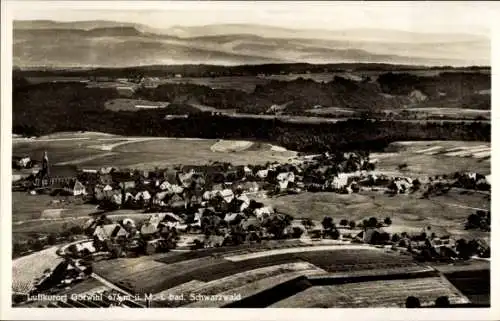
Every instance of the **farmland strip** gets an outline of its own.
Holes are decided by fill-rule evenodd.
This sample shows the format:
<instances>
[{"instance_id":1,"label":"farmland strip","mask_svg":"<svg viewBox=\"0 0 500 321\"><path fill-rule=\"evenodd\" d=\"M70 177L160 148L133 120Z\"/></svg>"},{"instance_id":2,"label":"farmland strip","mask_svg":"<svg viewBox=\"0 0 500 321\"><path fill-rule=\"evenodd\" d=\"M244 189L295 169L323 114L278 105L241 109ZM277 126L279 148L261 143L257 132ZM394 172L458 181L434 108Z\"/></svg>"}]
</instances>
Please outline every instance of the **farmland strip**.
<instances>
[{"instance_id":1,"label":"farmland strip","mask_svg":"<svg viewBox=\"0 0 500 321\"><path fill-rule=\"evenodd\" d=\"M249 260L264 257L284 254L288 254L310 252L318 251L341 250L380 250L376 248L363 245L327 245L323 246L314 246L303 248L293 248L272 250L260 252L241 255L233 256L226 256L225 259L231 261L235 262Z\"/></svg>"},{"instance_id":2,"label":"farmland strip","mask_svg":"<svg viewBox=\"0 0 500 321\"><path fill-rule=\"evenodd\" d=\"M442 149L442 146L434 146L432 147L420 150L415 151L415 153L425 153L431 151L437 150L438 149Z\"/></svg>"}]
</instances>

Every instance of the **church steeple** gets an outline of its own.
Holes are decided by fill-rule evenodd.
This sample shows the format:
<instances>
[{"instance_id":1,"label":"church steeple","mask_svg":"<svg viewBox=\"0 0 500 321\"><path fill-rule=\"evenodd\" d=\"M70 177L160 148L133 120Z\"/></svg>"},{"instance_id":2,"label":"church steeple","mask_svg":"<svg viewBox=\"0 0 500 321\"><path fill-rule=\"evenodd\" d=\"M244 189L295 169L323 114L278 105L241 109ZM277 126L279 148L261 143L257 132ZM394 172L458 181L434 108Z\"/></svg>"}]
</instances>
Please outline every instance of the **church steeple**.
<instances>
[{"instance_id":1,"label":"church steeple","mask_svg":"<svg viewBox=\"0 0 500 321\"><path fill-rule=\"evenodd\" d=\"M49 161L47 151L46 152L45 150L44 155L42 162L42 171L45 176L49 176Z\"/></svg>"}]
</instances>

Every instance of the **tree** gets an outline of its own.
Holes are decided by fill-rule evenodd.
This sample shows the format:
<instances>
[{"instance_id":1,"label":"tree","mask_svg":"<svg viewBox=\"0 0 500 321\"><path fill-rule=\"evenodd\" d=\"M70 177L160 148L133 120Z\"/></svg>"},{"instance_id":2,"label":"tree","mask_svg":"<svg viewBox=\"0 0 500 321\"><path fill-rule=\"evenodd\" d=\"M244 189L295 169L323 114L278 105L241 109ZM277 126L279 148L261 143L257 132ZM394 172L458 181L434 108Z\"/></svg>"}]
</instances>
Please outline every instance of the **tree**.
<instances>
[{"instance_id":1,"label":"tree","mask_svg":"<svg viewBox=\"0 0 500 321\"><path fill-rule=\"evenodd\" d=\"M465 229L473 229L479 227L481 219L480 219L479 215L473 213L468 216L467 221L465 224Z\"/></svg>"},{"instance_id":2,"label":"tree","mask_svg":"<svg viewBox=\"0 0 500 321\"><path fill-rule=\"evenodd\" d=\"M284 232L287 226L289 226L291 222L288 218L287 216L277 215L274 216L266 220L262 225L262 226L266 227L268 232L272 234L273 234L275 239L282 239L284 236Z\"/></svg>"},{"instance_id":3,"label":"tree","mask_svg":"<svg viewBox=\"0 0 500 321\"><path fill-rule=\"evenodd\" d=\"M231 227L231 231L230 233L233 245L239 245L244 243L246 238L246 234L245 232L240 225L232 225Z\"/></svg>"},{"instance_id":4,"label":"tree","mask_svg":"<svg viewBox=\"0 0 500 321\"><path fill-rule=\"evenodd\" d=\"M341 221L340 219L339 225L343 226L347 226L349 223L347 219L342 219Z\"/></svg>"},{"instance_id":5,"label":"tree","mask_svg":"<svg viewBox=\"0 0 500 321\"><path fill-rule=\"evenodd\" d=\"M466 240L464 239L458 239L456 243L456 250L459 256L459 258L466 260L467 260L470 258L471 254Z\"/></svg>"},{"instance_id":6,"label":"tree","mask_svg":"<svg viewBox=\"0 0 500 321\"><path fill-rule=\"evenodd\" d=\"M200 240L199 239L195 239L193 242L193 246L192 244L191 249L196 250L196 249L200 249L204 247L204 243Z\"/></svg>"},{"instance_id":7,"label":"tree","mask_svg":"<svg viewBox=\"0 0 500 321\"><path fill-rule=\"evenodd\" d=\"M408 168L408 164L406 163L401 163L403 164L399 164L398 167L399 170L404 170Z\"/></svg>"},{"instance_id":8,"label":"tree","mask_svg":"<svg viewBox=\"0 0 500 321\"><path fill-rule=\"evenodd\" d=\"M255 242L259 243L261 242L261 238L257 232L255 231L253 231L248 234L247 239L250 242Z\"/></svg>"},{"instance_id":9,"label":"tree","mask_svg":"<svg viewBox=\"0 0 500 321\"><path fill-rule=\"evenodd\" d=\"M378 221L376 217L371 217L368 221L368 227L370 227L375 228L377 225Z\"/></svg>"},{"instance_id":10,"label":"tree","mask_svg":"<svg viewBox=\"0 0 500 321\"><path fill-rule=\"evenodd\" d=\"M448 307L450 306L450 302L448 296L439 296L435 301L435 306L438 307L443 308Z\"/></svg>"},{"instance_id":11,"label":"tree","mask_svg":"<svg viewBox=\"0 0 500 321\"><path fill-rule=\"evenodd\" d=\"M427 239L427 234L424 232L423 232L415 238L417 239L415 240L419 241L423 241Z\"/></svg>"},{"instance_id":12,"label":"tree","mask_svg":"<svg viewBox=\"0 0 500 321\"><path fill-rule=\"evenodd\" d=\"M69 231L70 231L71 234L76 235L83 234L84 232L82 228L83 227L78 226L74 226L72 227L71 227Z\"/></svg>"},{"instance_id":13,"label":"tree","mask_svg":"<svg viewBox=\"0 0 500 321\"><path fill-rule=\"evenodd\" d=\"M37 239L32 243L31 248L34 251L38 251L42 250L44 246L43 242Z\"/></svg>"},{"instance_id":14,"label":"tree","mask_svg":"<svg viewBox=\"0 0 500 321\"><path fill-rule=\"evenodd\" d=\"M478 241L474 239L472 240L471 240L467 243L468 251L470 255L473 255L477 253L480 247L480 245Z\"/></svg>"},{"instance_id":15,"label":"tree","mask_svg":"<svg viewBox=\"0 0 500 321\"><path fill-rule=\"evenodd\" d=\"M324 237L329 238L336 240L340 238L340 234L338 230L336 229L329 229L324 231Z\"/></svg>"},{"instance_id":16,"label":"tree","mask_svg":"<svg viewBox=\"0 0 500 321\"><path fill-rule=\"evenodd\" d=\"M420 300L416 297L412 296L408 296L406 300L405 305L406 308L420 308L421 306Z\"/></svg>"},{"instance_id":17,"label":"tree","mask_svg":"<svg viewBox=\"0 0 500 321\"><path fill-rule=\"evenodd\" d=\"M392 221L390 217L386 217L384 220L384 224L386 224L388 226L392 224Z\"/></svg>"},{"instance_id":18,"label":"tree","mask_svg":"<svg viewBox=\"0 0 500 321\"><path fill-rule=\"evenodd\" d=\"M417 179L415 179L412 181L411 192L414 192L419 190L421 186L421 182Z\"/></svg>"},{"instance_id":19,"label":"tree","mask_svg":"<svg viewBox=\"0 0 500 321\"><path fill-rule=\"evenodd\" d=\"M334 227L333 218L329 216L325 216L321 223L323 227L323 229L328 230L333 229Z\"/></svg>"},{"instance_id":20,"label":"tree","mask_svg":"<svg viewBox=\"0 0 500 321\"><path fill-rule=\"evenodd\" d=\"M53 233L50 233L48 236L47 241L48 245L52 245L56 244L57 240L57 235Z\"/></svg>"},{"instance_id":21,"label":"tree","mask_svg":"<svg viewBox=\"0 0 500 321\"><path fill-rule=\"evenodd\" d=\"M302 235L304 231L304 230L298 227L293 227L292 232L292 238L300 238Z\"/></svg>"},{"instance_id":22,"label":"tree","mask_svg":"<svg viewBox=\"0 0 500 321\"><path fill-rule=\"evenodd\" d=\"M313 221L309 218L304 218L306 219L302 219L302 225L306 228L308 229L313 227L314 225Z\"/></svg>"},{"instance_id":23,"label":"tree","mask_svg":"<svg viewBox=\"0 0 500 321\"><path fill-rule=\"evenodd\" d=\"M349 223L349 227L352 229L354 229L356 227L356 223L355 222L351 220Z\"/></svg>"},{"instance_id":24,"label":"tree","mask_svg":"<svg viewBox=\"0 0 500 321\"><path fill-rule=\"evenodd\" d=\"M401 240L401 236L400 238L399 234L396 233L392 235L391 241L394 243L396 243L400 241Z\"/></svg>"},{"instance_id":25,"label":"tree","mask_svg":"<svg viewBox=\"0 0 500 321\"><path fill-rule=\"evenodd\" d=\"M84 274L87 275L91 275L93 272L93 268L91 264L85 266L87 267L84 270Z\"/></svg>"}]
</instances>

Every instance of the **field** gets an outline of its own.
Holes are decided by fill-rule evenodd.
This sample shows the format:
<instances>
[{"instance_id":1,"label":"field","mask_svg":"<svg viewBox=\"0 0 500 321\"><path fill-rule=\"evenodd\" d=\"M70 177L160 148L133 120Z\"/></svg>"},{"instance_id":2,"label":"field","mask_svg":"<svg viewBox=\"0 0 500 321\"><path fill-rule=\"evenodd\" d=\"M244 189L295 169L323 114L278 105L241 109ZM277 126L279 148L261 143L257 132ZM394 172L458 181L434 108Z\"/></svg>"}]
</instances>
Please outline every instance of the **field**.
<instances>
[{"instance_id":1,"label":"field","mask_svg":"<svg viewBox=\"0 0 500 321\"><path fill-rule=\"evenodd\" d=\"M233 262L221 257L207 256L173 262L169 260L168 264L161 262L161 256L156 256L159 260L154 262L154 257L146 257L134 259L120 259L112 261L102 261L95 264L94 269L96 273L109 280L128 288L133 292L144 293L157 293L193 280L208 282L251 270L302 261L311 263L321 269L331 272L344 272L377 268L389 268L415 265L409 257L385 253L377 249L363 249L355 250L344 248L340 245L335 249L328 246L316 251L288 253L254 258L242 261Z\"/></svg>"},{"instance_id":2,"label":"field","mask_svg":"<svg viewBox=\"0 0 500 321\"><path fill-rule=\"evenodd\" d=\"M286 161L297 153L290 151L278 151L269 144L260 144L244 141L223 141L212 139L191 139L152 137L128 137L95 133L62 133L48 137L41 137L37 139L29 139L17 138L13 139L13 156L20 156L29 155L34 159L41 160L44 151L48 152L52 164L73 164L85 168L99 168L105 166L111 166L125 168L151 168L180 164L206 164L211 161L219 161L230 162L234 164L265 163L269 161Z\"/></svg>"},{"instance_id":3,"label":"field","mask_svg":"<svg viewBox=\"0 0 500 321\"><path fill-rule=\"evenodd\" d=\"M179 84L191 84L202 85L207 86L213 89L235 89L244 91L250 93L254 91L257 85L264 85L270 81L262 78L250 76L231 76L229 77L202 77L196 78L194 77L176 78L161 79L158 84L164 83Z\"/></svg>"},{"instance_id":4,"label":"field","mask_svg":"<svg viewBox=\"0 0 500 321\"><path fill-rule=\"evenodd\" d=\"M457 237L470 238L478 237L489 239L491 233L476 231L465 231L463 225L468 215L476 211L472 208L490 209L490 202L485 194L475 193L462 194L458 191L452 189L447 195L435 197L428 199L420 199L420 195L397 195L393 197L376 192L361 192L357 194L313 193L306 193L275 198L261 199L265 204L270 205L279 211L290 214L297 218L307 217L320 221L326 216L332 216L337 223L340 219L360 220L374 216L383 219L387 216L391 217L393 223L387 230L392 233L411 232L419 233L425 226L431 226L436 234L450 234Z\"/></svg>"},{"instance_id":5,"label":"field","mask_svg":"<svg viewBox=\"0 0 500 321\"><path fill-rule=\"evenodd\" d=\"M397 280L389 280L318 286L314 286L276 303L270 306L272 308L295 308L299 307L322 308L331 308L329 307L341 308L391 307L396 308L404 307L406 298L411 295L426 294L420 298L422 306L429 306L434 305L434 300L443 295L448 296L451 304L462 303L466 303L469 301L451 287L446 279L439 277L429 277L424 278Z\"/></svg>"},{"instance_id":6,"label":"field","mask_svg":"<svg viewBox=\"0 0 500 321\"><path fill-rule=\"evenodd\" d=\"M104 291L111 291L111 288L108 287L103 284L97 280L92 278L90 278L73 286L68 289L65 289L57 293L60 295L67 294L69 295L74 294L85 294L90 295L94 293L98 293Z\"/></svg>"},{"instance_id":7,"label":"field","mask_svg":"<svg viewBox=\"0 0 500 321\"><path fill-rule=\"evenodd\" d=\"M71 197L54 197L47 195L30 195L24 192L12 192L12 229L14 241L23 239L32 233L58 233L73 226L78 226L89 219L89 215L96 212L95 205L85 204L78 202L70 202ZM46 210L52 210L61 210L60 215L45 217L41 214Z\"/></svg>"},{"instance_id":8,"label":"field","mask_svg":"<svg viewBox=\"0 0 500 321\"><path fill-rule=\"evenodd\" d=\"M331 114L338 115L338 114L343 115L347 115L348 116L354 113L355 111L350 109L335 107L326 107L322 108L318 108L306 110L307 113L318 115L327 115Z\"/></svg>"},{"instance_id":9,"label":"field","mask_svg":"<svg viewBox=\"0 0 500 321\"><path fill-rule=\"evenodd\" d=\"M15 222L26 221L38 219L43 219L42 212L46 209L63 209L61 216L56 218L66 218L87 216L91 213L95 212L95 205L91 205L80 202L76 202L70 201L72 197L55 197L47 195L30 195L24 192L12 192L12 221Z\"/></svg>"},{"instance_id":10,"label":"field","mask_svg":"<svg viewBox=\"0 0 500 321\"><path fill-rule=\"evenodd\" d=\"M345 245L315 246L301 247L296 244L290 247L277 249L271 246L267 249L257 247L251 250L246 247L221 248L197 251L183 254L173 252L145 257L97 262L94 266L94 273L132 293L154 293L157 299L153 302L155 307L211 307L224 306L230 302L191 301L189 294L214 295L241 295L243 300L236 303L238 307L359 307L402 307L407 296L416 295L424 306L432 305L437 297L444 295L448 296L452 304L470 302L449 281L431 268L415 263L411 256L398 254L373 247ZM168 294L183 295L183 300L168 300ZM467 281L461 275L457 280L463 283ZM483 294L471 287L470 292ZM239 258L235 261L235 254L240 254Z\"/></svg>"},{"instance_id":11,"label":"field","mask_svg":"<svg viewBox=\"0 0 500 321\"><path fill-rule=\"evenodd\" d=\"M207 295L212 295L230 290L241 286L248 283L286 273L297 272L302 272L312 270L323 272L322 270L307 262L297 262L295 263L291 263L278 265L274 265L269 267L259 268L232 275L224 278L200 284L193 292L200 293Z\"/></svg>"},{"instance_id":12,"label":"field","mask_svg":"<svg viewBox=\"0 0 500 321\"><path fill-rule=\"evenodd\" d=\"M136 111L151 108L151 109L158 108L165 108L170 104L167 102L156 102L144 100L119 98L121 99L115 99L105 102L105 108L114 111Z\"/></svg>"},{"instance_id":13,"label":"field","mask_svg":"<svg viewBox=\"0 0 500 321\"><path fill-rule=\"evenodd\" d=\"M384 172L419 177L424 177L447 174L451 174L462 171L468 171L488 175L491 173L491 143L487 142L447 141L418 141L410 142L396 142L389 145L383 153L374 153L370 155L372 159L379 159L377 170ZM402 164L407 164L407 167L402 170L397 168Z\"/></svg>"},{"instance_id":14,"label":"field","mask_svg":"<svg viewBox=\"0 0 500 321\"><path fill-rule=\"evenodd\" d=\"M436 116L443 116L456 118L461 119L465 119L474 118L478 116L482 116L488 119L491 117L491 110L472 109L462 108L456 108L434 107L420 107L418 108L409 108L404 110L412 113L416 113L421 115Z\"/></svg>"},{"instance_id":15,"label":"field","mask_svg":"<svg viewBox=\"0 0 500 321\"><path fill-rule=\"evenodd\" d=\"M21 258L16 259L12 261L12 288L14 292L25 293L29 292L34 285L35 279L41 277L46 269L53 269L64 260L56 254L57 247L52 247Z\"/></svg>"},{"instance_id":16,"label":"field","mask_svg":"<svg viewBox=\"0 0 500 321\"><path fill-rule=\"evenodd\" d=\"M74 226L81 226L90 218L89 215L96 212L95 205L86 204L70 201L71 197L54 197L47 195L30 195L25 192L12 192L12 239L13 243L17 243L32 239L32 236L38 234L59 233ZM54 215L46 216L42 214L47 210L53 210L60 213L60 215Z\"/></svg>"}]
</instances>

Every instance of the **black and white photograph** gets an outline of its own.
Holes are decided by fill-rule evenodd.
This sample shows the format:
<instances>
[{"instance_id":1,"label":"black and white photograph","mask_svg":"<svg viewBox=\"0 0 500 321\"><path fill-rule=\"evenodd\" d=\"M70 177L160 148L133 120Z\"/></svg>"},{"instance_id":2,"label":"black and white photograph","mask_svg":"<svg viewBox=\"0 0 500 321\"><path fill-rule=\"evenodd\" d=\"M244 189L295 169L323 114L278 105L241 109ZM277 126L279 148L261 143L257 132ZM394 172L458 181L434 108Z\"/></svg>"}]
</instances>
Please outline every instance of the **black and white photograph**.
<instances>
[{"instance_id":1,"label":"black and white photograph","mask_svg":"<svg viewBox=\"0 0 500 321\"><path fill-rule=\"evenodd\" d=\"M212 1L148 3L113 1L102 7L98 1L61 3L1 1L10 18L2 23L2 40L7 33L8 71L9 91L2 94L2 132L2 180L2 230L11 244L3 244L2 276L8 268L10 308L35 310L125 308L139 309L228 308L276 308L325 309L394 308L410 312L424 309L460 308L491 309L492 113L492 21L494 4L485 2L238 2Z\"/></svg>"}]
</instances>

